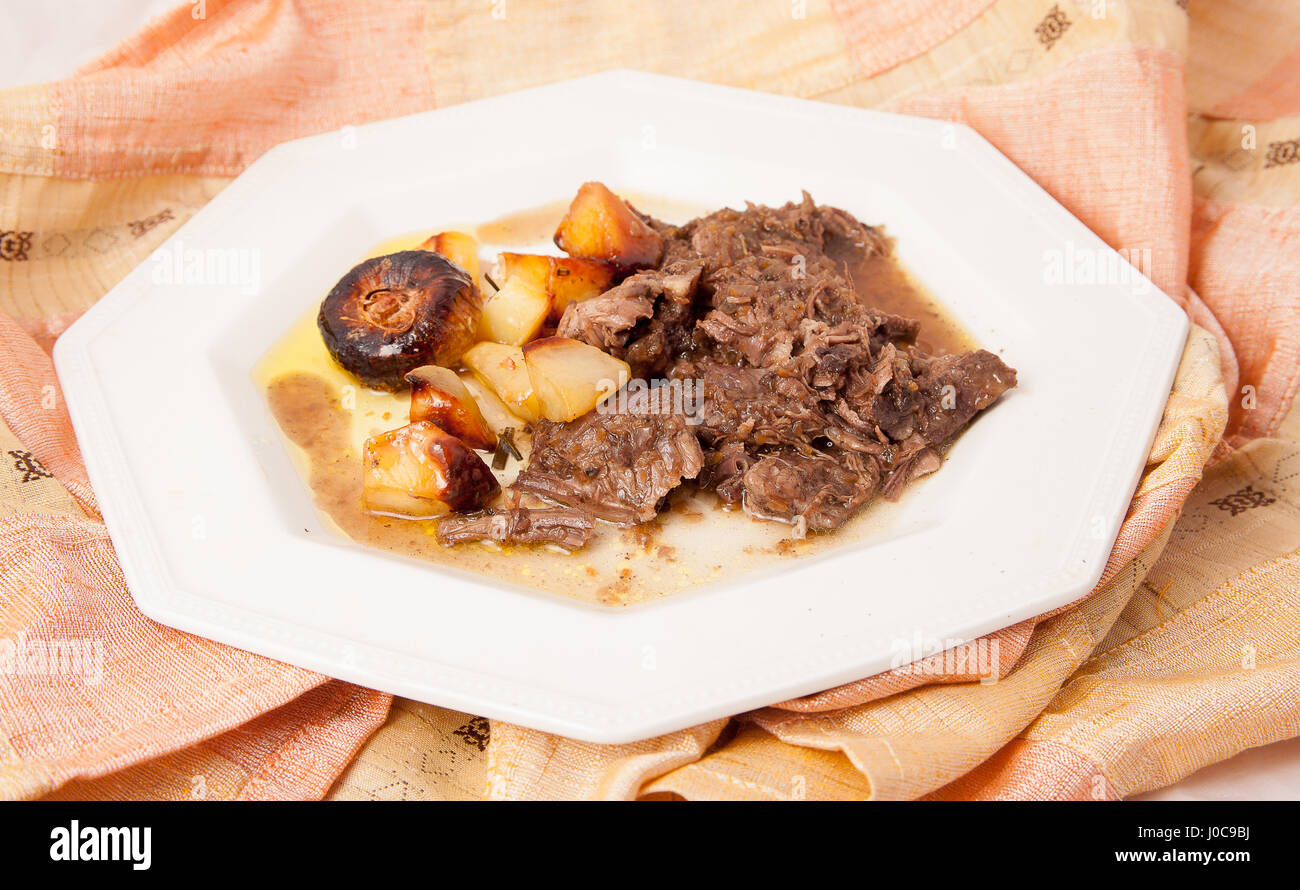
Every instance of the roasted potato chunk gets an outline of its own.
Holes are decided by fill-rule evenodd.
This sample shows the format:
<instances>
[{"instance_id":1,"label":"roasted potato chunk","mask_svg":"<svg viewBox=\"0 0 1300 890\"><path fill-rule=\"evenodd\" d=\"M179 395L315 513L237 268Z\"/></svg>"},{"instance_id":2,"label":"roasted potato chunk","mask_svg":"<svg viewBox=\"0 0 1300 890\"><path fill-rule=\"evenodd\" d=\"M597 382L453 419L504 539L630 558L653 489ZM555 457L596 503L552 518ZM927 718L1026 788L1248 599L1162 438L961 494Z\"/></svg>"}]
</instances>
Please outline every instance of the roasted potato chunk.
<instances>
[{"instance_id":1,"label":"roasted potato chunk","mask_svg":"<svg viewBox=\"0 0 1300 890\"><path fill-rule=\"evenodd\" d=\"M441 366L427 365L416 369L405 376L411 387L410 422L431 421L472 448L479 450L490 450L495 446L496 438L487 424L474 398L459 377L452 371Z\"/></svg>"},{"instance_id":2,"label":"roasted potato chunk","mask_svg":"<svg viewBox=\"0 0 1300 890\"><path fill-rule=\"evenodd\" d=\"M587 182L581 186L554 236L555 244L571 256L609 262L624 268L650 267L656 264L662 255L664 239L632 210L628 204L599 182Z\"/></svg>"},{"instance_id":3,"label":"roasted potato chunk","mask_svg":"<svg viewBox=\"0 0 1300 890\"><path fill-rule=\"evenodd\" d=\"M588 344L568 338L549 337L524 345L523 352L529 376L541 405L543 417L553 421L570 421L592 410L600 401L626 384L630 377L629 365Z\"/></svg>"},{"instance_id":4,"label":"roasted potato chunk","mask_svg":"<svg viewBox=\"0 0 1300 890\"><path fill-rule=\"evenodd\" d=\"M570 302L581 301L598 295L611 287L618 270L613 264L574 257L559 257L512 253L501 253L493 274L499 282L507 282L520 276L547 292L551 300L549 321L557 322Z\"/></svg>"},{"instance_id":5,"label":"roasted potato chunk","mask_svg":"<svg viewBox=\"0 0 1300 890\"><path fill-rule=\"evenodd\" d=\"M440 233L432 236L420 245L421 249L434 252L453 262L465 270L476 285L480 284L480 264L478 254L478 243L473 237L465 233L452 231Z\"/></svg>"},{"instance_id":6,"label":"roasted potato chunk","mask_svg":"<svg viewBox=\"0 0 1300 890\"><path fill-rule=\"evenodd\" d=\"M465 352L462 361L480 380L500 398L511 411L529 423L534 423L541 418L541 404L534 392L534 388L529 376L522 351L519 347L484 341L477 344Z\"/></svg>"},{"instance_id":7,"label":"roasted potato chunk","mask_svg":"<svg viewBox=\"0 0 1300 890\"><path fill-rule=\"evenodd\" d=\"M484 339L507 345L521 345L534 337L551 314L552 302L550 295L544 287L539 287L526 277L518 276L505 281L499 290L484 301L478 334Z\"/></svg>"},{"instance_id":8,"label":"roasted potato chunk","mask_svg":"<svg viewBox=\"0 0 1300 890\"><path fill-rule=\"evenodd\" d=\"M363 453L363 506L369 513L412 519L421 519L453 512L468 512L482 508L499 490L499 484L483 460L462 441L428 421L421 421L372 437L366 441Z\"/></svg>"}]
</instances>

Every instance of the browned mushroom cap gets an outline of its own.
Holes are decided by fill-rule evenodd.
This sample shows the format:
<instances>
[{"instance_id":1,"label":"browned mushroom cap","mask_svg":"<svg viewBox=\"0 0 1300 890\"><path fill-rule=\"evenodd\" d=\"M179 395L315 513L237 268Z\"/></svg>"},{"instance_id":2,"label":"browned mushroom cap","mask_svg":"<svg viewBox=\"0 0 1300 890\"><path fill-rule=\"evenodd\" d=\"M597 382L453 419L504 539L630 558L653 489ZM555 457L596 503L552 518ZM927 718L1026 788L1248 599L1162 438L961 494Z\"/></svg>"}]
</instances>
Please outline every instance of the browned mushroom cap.
<instances>
[{"instance_id":1,"label":"browned mushroom cap","mask_svg":"<svg viewBox=\"0 0 1300 890\"><path fill-rule=\"evenodd\" d=\"M409 250L366 260L342 277L322 303L317 323L326 346L337 362L368 387L393 391L405 386L404 374L424 364L454 365L464 351L475 342L482 297L475 283L464 270L436 253L423 250Z\"/></svg>"}]
</instances>

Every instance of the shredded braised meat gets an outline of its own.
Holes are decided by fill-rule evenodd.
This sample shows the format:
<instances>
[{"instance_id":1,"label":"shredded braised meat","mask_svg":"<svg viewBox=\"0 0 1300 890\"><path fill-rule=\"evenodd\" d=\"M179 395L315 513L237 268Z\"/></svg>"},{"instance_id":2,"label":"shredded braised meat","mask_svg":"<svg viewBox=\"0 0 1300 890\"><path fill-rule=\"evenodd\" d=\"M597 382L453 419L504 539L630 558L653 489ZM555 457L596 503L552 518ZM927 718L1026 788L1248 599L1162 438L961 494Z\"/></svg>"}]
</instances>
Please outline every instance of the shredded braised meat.
<instances>
[{"instance_id":1,"label":"shredded braised meat","mask_svg":"<svg viewBox=\"0 0 1300 890\"><path fill-rule=\"evenodd\" d=\"M471 541L489 540L504 544L527 544L550 543L571 550L580 549L589 539L594 527L593 519L586 511L562 507L548 508L510 507L473 516L449 516L440 520L437 527L437 536L440 544L448 546Z\"/></svg>"},{"instance_id":2,"label":"shredded braised meat","mask_svg":"<svg viewBox=\"0 0 1300 890\"><path fill-rule=\"evenodd\" d=\"M946 446L977 414L1016 384L1016 372L989 351L934 356L917 348L918 321L871 308L869 295L857 294L844 260L888 255L892 247L882 233L841 210L817 205L806 192L801 201L776 208L751 205L744 211L725 209L676 227L645 218L665 239L659 266L634 273L601 296L568 305L556 332L595 345L628 362L639 377L698 382L704 394L698 415L593 412L567 424L543 422L535 429L531 459L515 487L603 519L630 525L652 519L668 492L690 478L758 518L791 522L797 534L836 529L874 496L896 498L909 481L938 469Z\"/></svg>"},{"instance_id":3,"label":"shredded braised meat","mask_svg":"<svg viewBox=\"0 0 1300 890\"><path fill-rule=\"evenodd\" d=\"M696 478L702 466L703 457L700 444L681 414L590 413L566 424L542 421L535 427L529 464L514 482L515 489L583 510L598 518L625 525L636 524L654 518L660 502L685 479Z\"/></svg>"}]
</instances>

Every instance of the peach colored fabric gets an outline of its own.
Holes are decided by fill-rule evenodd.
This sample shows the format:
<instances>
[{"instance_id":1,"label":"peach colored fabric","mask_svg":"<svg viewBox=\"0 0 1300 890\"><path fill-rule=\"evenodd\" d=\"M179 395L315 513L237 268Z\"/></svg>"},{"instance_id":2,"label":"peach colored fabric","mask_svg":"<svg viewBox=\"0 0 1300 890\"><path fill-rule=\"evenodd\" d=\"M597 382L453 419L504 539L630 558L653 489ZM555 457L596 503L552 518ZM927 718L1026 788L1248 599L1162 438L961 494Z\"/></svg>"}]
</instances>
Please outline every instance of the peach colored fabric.
<instances>
[{"instance_id":1,"label":"peach colored fabric","mask_svg":"<svg viewBox=\"0 0 1300 890\"><path fill-rule=\"evenodd\" d=\"M56 392L58 384L52 363L31 338L6 316L0 316L0 352L8 359L0 369L0 419L14 435L36 454L44 465L64 486L88 515L98 517L97 502L90 488L74 431L62 400L57 397L48 401L50 394Z\"/></svg>"},{"instance_id":2,"label":"peach colored fabric","mask_svg":"<svg viewBox=\"0 0 1300 890\"><path fill-rule=\"evenodd\" d=\"M934 655L904 667L800 698L774 704L773 708L801 712L815 712L846 708L933 683L964 683L976 678L992 679L1009 672L1020 659L1039 620L1035 618L1012 626L984 638L975 645L968 645ZM987 652L996 652L995 664L981 664L980 645ZM954 665L967 666L959 673L951 672Z\"/></svg>"},{"instance_id":3,"label":"peach colored fabric","mask_svg":"<svg viewBox=\"0 0 1300 890\"><path fill-rule=\"evenodd\" d=\"M1155 787L1245 748L1300 734L1300 664L1295 643L1300 627L1300 477L1293 468L1300 459L1300 416L1297 412L1291 431L1281 438L1256 440L1214 467L1189 500L1170 546L1148 574L1147 595L1130 601L1105 640L1019 738L970 773L935 794L947 798L1089 797L1113 787L1120 796Z\"/></svg>"},{"instance_id":4,"label":"peach colored fabric","mask_svg":"<svg viewBox=\"0 0 1300 890\"><path fill-rule=\"evenodd\" d=\"M1290 0L1190 0L1189 8L1196 26L1191 31L1189 44L1188 81L1194 92L1190 108L1196 113L1218 118L1263 121L1300 113L1300 82L1295 75L1300 62L1300 25Z\"/></svg>"},{"instance_id":5,"label":"peach colored fabric","mask_svg":"<svg viewBox=\"0 0 1300 890\"><path fill-rule=\"evenodd\" d=\"M969 800L986 799L1031 800L1073 799L1114 800L1118 795L1097 766L1071 750L1051 743L1032 743L1016 738L970 773L926 797L935 800Z\"/></svg>"},{"instance_id":6,"label":"peach colored fabric","mask_svg":"<svg viewBox=\"0 0 1300 890\"><path fill-rule=\"evenodd\" d=\"M152 758L167 755L218 735L222 756L245 772L236 794L251 797L320 796L386 713L389 697L159 626L139 613L127 593L112 546L100 520L48 357L7 317L0 314L0 348L7 359L0 367L0 417L26 448L43 476L29 481L66 487L80 510L63 515L17 514L0 520L0 798L31 797L55 790L73 780L92 781ZM347 719L339 718L344 698Z\"/></svg>"},{"instance_id":7,"label":"peach colored fabric","mask_svg":"<svg viewBox=\"0 0 1300 890\"><path fill-rule=\"evenodd\" d=\"M290 702L223 733L176 752L97 778L74 780L48 795L47 799L110 800L261 799L287 800L322 797L387 712L387 698L352 684L330 681L314 688Z\"/></svg>"},{"instance_id":8,"label":"peach colored fabric","mask_svg":"<svg viewBox=\"0 0 1300 890\"><path fill-rule=\"evenodd\" d=\"M993 0L961 0L954 2L939 0L918 0L908 3L862 3L851 0L832 0L831 6L839 18L859 76L868 77L922 54L965 26L993 4Z\"/></svg>"},{"instance_id":9,"label":"peach colored fabric","mask_svg":"<svg viewBox=\"0 0 1300 890\"><path fill-rule=\"evenodd\" d=\"M1222 118L1268 120L1286 116L1292 116L1300 112L1300 80L1297 76L1300 71L1300 48L1281 60L1262 78L1240 93L1215 105L1208 114Z\"/></svg>"},{"instance_id":10,"label":"peach colored fabric","mask_svg":"<svg viewBox=\"0 0 1300 890\"><path fill-rule=\"evenodd\" d=\"M194 19L192 5L182 5L133 39L56 86L52 98L61 112L56 140L64 147L52 172L56 175L100 178L156 172L233 175L276 143L312 133L428 109L435 104L423 40L427 4L405 0L300 3L275 0L261 4L206 2L204 20ZM137 138L146 126L148 139Z\"/></svg>"},{"instance_id":11,"label":"peach colored fabric","mask_svg":"<svg viewBox=\"0 0 1300 890\"><path fill-rule=\"evenodd\" d=\"M1190 281L1225 328L1242 363L1238 383L1251 389L1236 393L1228 439L1235 447L1276 430L1294 399L1300 382L1300 326L1288 320L1300 319L1300 208L1251 206L1199 199L1192 229L1193 258ZM1300 58L1292 75L1300 82Z\"/></svg>"},{"instance_id":12,"label":"peach colored fabric","mask_svg":"<svg viewBox=\"0 0 1300 890\"><path fill-rule=\"evenodd\" d=\"M376 797L458 771L451 795L477 784L491 797L720 797L1121 796L1162 783L1236 749L1296 733L1293 702L1271 691L1290 669L1284 652L1293 612L1274 586L1291 582L1283 538L1250 557L1268 568L1242 582L1185 574L1186 619L1146 613L1166 595L1143 586L1168 544L1178 568L1230 531L1218 505L1197 501L1206 530L1182 536L1172 520L1209 483L1222 503L1277 501L1283 485L1219 442L1226 423L1232 447L1275 433L1296 391L1294 207L1253 197L1292 182L1300 165L1265 165L1266 143L1241 159L1190 155L1186 109L1225 116L1294 114L1295 62L1283 38L1300 18L1280 0L1191 3L1192 23L1166 0L1131 0L1098 17L1079 4L1020 0L844 0L740 7L728 2L630 5L613 0L476 2L216 2L179 6L113 52L64 81L0 93L0 407L0 442L20 473L0 480L0 639L66 639L104 643L104 678L94 691L81 679L0 675L0 796L317 797L360 751L333 794ZM105 535L44 350L68 324L262 152L281 140L618 66L633 66L760 89L967 121L1115 247L1151 250L1151 276L1196 322L1160 432L1099 589L1074 607L998 632L997 682L972 683L969 673L895 672L633 746L589 746L503 724L492 726L433 708L402 706L368 746L363 743L387 713L389 698L158 627L133 610ZM1117 627L1169 648L1145 650L1167 667L1208 593L1276 618L1258 655L1270 668L1236 677L1233 694L1260 707L1262 722L1238 732L1207 719L1181 722L1186 751L1143 773L1143 752L1173 743L1158 731L1188 699L1146 695L1130 715L1128 742L1091 731L1093 712L1127 690L1087 658L1134 651ZM1210 198L1193 171L1222 161L1224 181L1250 184ZM1188 671L1225 672L1237 656L1227 636ZM401 754L421 736L446 769L413 770ZM1157 684L1178 678L1139 658L1122 669ZM1221 459L1213 480L1199 481L1212 453Z\"/></svg>"},{"instance_id":13,"label":"peach colored fabric","mask_svg":"<svg viewBox=\"0 0 1300 890\"><path fill-rule=\"evenodd\" d=\"M1300 179L1295 142L1300 133L1300 12L1290 0L1193 0L1192 13L1196 23L1189 46L1188 81L1194 92L1189 103L1199 117L1235 131L1221 154L1214 147L1196 160L1201 167L1227 169L1226 185L1243 184L1225 195L1210 187L1197 196L1192 223L1192 261L1188 279L1225 330L1242 365L1234 396L1226 442L1234 447L1274 432L1292 403L1300 381L1300 345L1295 325L1283 321L1300 315L1300 211L1293 197ZM1293 145L1291 154L1276 154L1276 148Z\"/></svg>"}]
</instances>

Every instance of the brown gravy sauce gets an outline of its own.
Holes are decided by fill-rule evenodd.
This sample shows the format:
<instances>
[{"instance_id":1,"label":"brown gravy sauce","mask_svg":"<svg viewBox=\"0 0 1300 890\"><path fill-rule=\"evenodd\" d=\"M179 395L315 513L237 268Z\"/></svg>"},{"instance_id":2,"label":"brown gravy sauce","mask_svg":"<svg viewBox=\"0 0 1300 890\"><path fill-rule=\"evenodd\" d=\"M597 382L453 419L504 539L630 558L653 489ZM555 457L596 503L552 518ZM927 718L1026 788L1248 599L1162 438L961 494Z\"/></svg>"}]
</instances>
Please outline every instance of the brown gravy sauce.
<instances>
[{"instance_id":1,"label":"brown gravy sauce","mask_svg":"<svg viewBox=\"0 0 1300 890\"><path fill-rule=\"evenodd\" d=\"M309 373L288 373L273 379L267 389L268 404L286 438L303 451L306 458L307 482L319 510L331 519L340 531L356 542L419 559L440 559L448 552L456 552L461 567L471 571L486 571L488 562L501 557L483 548L463 547L450 549L441 547L435 537L437 520L418 521L376 517L361 509L362 463L351 433L352 418L327 380Z\"/></svg>"},{"instance_id":2,"label":"brown gravy sauce","mask_svg":"<svg viewBox=\"0 0 1300 890\"><path fill-rule=\"evenodd\" d=\"M444 548L436 541L436 520L416 521L371 516L361 509L361 442L368 436L407 422L406 397L366 392L366 410L346 405L342 395L353 388L332 362L314 329L315 308L265 356L255 376L265 389L271 412L295 452L295 461L319 511L338 532L356 543L501 581L605 605L626 605L788 564L791 558L839 550L885 535L898 505L876 500L836 533L794 541L783 524L751 520L738 510L722 509L716 496L687 484L670 496L670 507L655 520L627 530L601 523L588 546L572 554L555 547L504 547L491 542ZM855 287L871 307L920 320L919 348L935 353L977 348L968 334L890 257L874 256L848 269ZM525 210L469 230L486 249L502 250L548 238L567 205L561 203ZM661 218L686 219L703 211L633 195L633 204ZM387 241L371 254L388 252L424 240L426 232ZM513 461L501 480L505 483L519 468Z\"/></svg>"},{"instance_id":3,"label":"brown gravy sauce","mask_svg":"<svg viewBox=\"0 0 1300 890\"><path fill-rule=\"evenodd\" d=\"M957 353L978 349L978 345L964 329L912 278L904 267L892 256L874 255L849 266L849 276L859 296L871 307L891 314L909 317L921 322L916 344L922 351L932 354Z\"/></svg>"},{"instance_id":4,"label":"brown gravy sauce","mask_svg":"<svg viewBox=\"0 0 1300 890\"><path fill-rule=\"evenodd\" d=\"M335 386L323 377L309 372L290 372L273 377L266 387L269 408L287 439L300 451L299 466L318 510L338 532L357 543L509 583L556 593L597 604L618 606L641 602L751 571L792 554L821 552L845 533L797 542L787 540L787 528L778 524L750 522L737 511L716 510L716 497L687 485L671 495L669 508L653 520L631 529L601 524L586 548L572 554L557 547L505 546L489 543L442 547L436 540L436 520L414 521L372 516L361 508L362 463L353 428L354 412L342 406ZM743 568L733 563L738 554L721 543L733 541L746 556ZM393 425L405 421L405 416L392 419Z\"/></svg>"}]
</instances>

